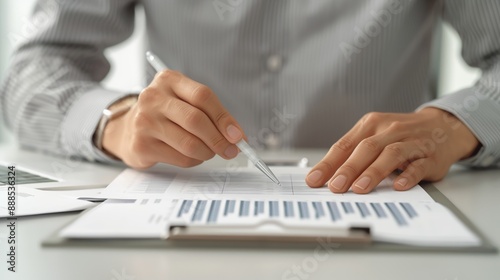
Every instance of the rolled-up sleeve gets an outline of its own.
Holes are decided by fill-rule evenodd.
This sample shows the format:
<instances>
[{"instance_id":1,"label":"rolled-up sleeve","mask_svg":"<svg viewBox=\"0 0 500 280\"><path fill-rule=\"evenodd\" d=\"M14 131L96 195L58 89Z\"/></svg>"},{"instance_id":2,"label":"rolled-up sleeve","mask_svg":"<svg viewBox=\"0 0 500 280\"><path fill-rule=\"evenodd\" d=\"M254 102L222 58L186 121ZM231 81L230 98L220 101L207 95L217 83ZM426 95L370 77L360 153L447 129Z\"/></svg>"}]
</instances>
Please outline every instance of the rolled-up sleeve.
<instances>
[{"instance_id":1,"label":"rolled-up sleeve","mask_svg":"<svg viewBox=\"0 0 500 280\"><path fill-rule=\"evenodd\" d=\"M462 40L463 45L462 54L465 61L471 66L481 68L482 76L474 86L446 96L437 100L424 104L419 108L430 107L436 107L447 111L458 117L475 135L482 145L481 149L474 156L458 163L470 166L483 167L500 166L500 16L500 2L495 0L468 1L464 0L445 0L444 18L456 29Z\"/></svg>"}]
</instances>

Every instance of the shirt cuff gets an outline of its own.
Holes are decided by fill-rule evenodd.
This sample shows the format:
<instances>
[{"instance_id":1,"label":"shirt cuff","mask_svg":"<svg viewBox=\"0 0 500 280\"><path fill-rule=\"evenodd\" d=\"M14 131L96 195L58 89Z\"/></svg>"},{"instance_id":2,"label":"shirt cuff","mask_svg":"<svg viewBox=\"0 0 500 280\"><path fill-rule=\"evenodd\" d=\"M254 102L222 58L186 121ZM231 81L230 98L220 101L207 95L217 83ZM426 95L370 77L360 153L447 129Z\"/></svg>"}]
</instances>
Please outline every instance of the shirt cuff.
<instances>
[{"instance_id":1,"label":"shirt cuff","mask_svg":"<svg viewBox=\"0 0 500 280\"><path fill-rule=\"evenodd\" d=\"M93 142L93 136L95 131L102 116L103 110L107 108L112 104L122 98L130 95L130 93L116 92L100 88L96 88L84 94L75 100L69 109L62 123L61 140L64 149L69 155L83 158L89 161L96 161L114 164L123 164L122 162L109 156L95 146Z\"/></svg>"},{"instance_id":2,"label":"shirt cuff","mask_svg":"<svg viewBox=\"0 0 500 280\"><path fill-rule=\"evenodd\" d=\"M455 116L465 124L477 138L482 145L479 151L474 156L458 162L459 164L478 167L486 167L493 166L499 160L500 156L500 105L483 94L479 93L475 88L468 88L458 92L424 104L416 109L419 110L428 107L435 107L447 111Z\"/></svg>"}]
</instances>

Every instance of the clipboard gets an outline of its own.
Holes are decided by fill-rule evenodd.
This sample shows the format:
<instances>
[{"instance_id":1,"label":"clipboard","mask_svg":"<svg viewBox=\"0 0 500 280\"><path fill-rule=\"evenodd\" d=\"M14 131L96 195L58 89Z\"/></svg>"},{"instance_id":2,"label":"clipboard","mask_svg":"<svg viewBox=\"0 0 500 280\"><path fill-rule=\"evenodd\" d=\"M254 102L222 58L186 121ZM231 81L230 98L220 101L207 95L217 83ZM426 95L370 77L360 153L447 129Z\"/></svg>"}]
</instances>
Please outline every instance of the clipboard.
<instances>
[{"instance_id":1,"label":"clipboard","mask_svg":"<svg viewBox=\"0 0 500 280\"><path fill-rule=\"evenodd\" d=\"M269 232L259 231L258 227L252 226L245 227L240 226L236 228L220 226L206 227L201 227L178 225L169 225L169 241L196 241L200 240L209 241L255 241L295 243L313 243L318 241L318 238L329 238L329 242L359 244L369 244L373 242L370 233L370 228L366 227L352 227L340 230L334 233L330 230L326 231L326 229L316 228L291 227L283 225L274 225L278 228L282 230L276 234L269 234ZM266 223L261 226L273 226L273 223ZM250 230L253 233L249 234Z\"/></svg>"},{"instance_id":2,"label":"clipboard","mask_svg":"<svg viewBox=\"0 0 500 280\"><path fill-rule=\"evenodd\" d=\"M138 248L253 248L300 249L313 249L319 245L333 247L337 250L351 250L371 252L432 252L443 253L447 252L466 253L497 254L498 250L458 208L431 183L421 183L422 188L437 202L445 206L468 228L481 240L479 246L461 247L433 246L416 246L403 244L380 242L373 242L370 237L370 230L362 227L352 227L345 234L335 235L325 235L305 236L298 237L293 235L276 237L270 236L256 236L252 234L236 236L229 234L212 235L208 237L181 225L170 225L170 232L171 236L168 240L160 239L70 239L59 236L59 231L67 225L59 229L41 243L43 247L106 247L115 248L119 247Z\"/></svg>"}]
</instances>

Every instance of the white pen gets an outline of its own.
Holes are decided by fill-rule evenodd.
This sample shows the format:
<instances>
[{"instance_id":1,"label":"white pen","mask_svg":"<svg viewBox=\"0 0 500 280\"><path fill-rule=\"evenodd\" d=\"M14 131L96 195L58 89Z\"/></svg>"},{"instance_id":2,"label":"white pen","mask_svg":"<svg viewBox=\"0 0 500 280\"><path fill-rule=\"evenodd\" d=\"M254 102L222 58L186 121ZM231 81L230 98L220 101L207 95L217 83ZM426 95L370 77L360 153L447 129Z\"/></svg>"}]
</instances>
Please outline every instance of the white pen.
<instances>
[{"instance_id":1,"label":"white pen","mask_svg":"<svg viewBox=\"0 0 500 280\"><path fill-rule=\"evenodd\" d=\"M244 153L253 164L272 181L277 185L282 186L279 180L264 162L258 157L256 153L244 139L242 139L236 144L243 154ZM146 57L148 61L153 67L158 72L169 69L155 54L150 51L146 51Z\"/></svg>"}]
</instances>

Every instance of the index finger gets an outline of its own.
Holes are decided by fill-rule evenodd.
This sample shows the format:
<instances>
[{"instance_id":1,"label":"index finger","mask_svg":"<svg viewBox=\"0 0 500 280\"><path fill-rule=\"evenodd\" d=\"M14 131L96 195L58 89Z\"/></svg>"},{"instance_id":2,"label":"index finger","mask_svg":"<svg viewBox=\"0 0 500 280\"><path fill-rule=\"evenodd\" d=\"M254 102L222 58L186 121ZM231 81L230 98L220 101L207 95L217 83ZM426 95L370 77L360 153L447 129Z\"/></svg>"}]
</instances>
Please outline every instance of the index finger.
<instances>
[{"instance_id":1,"label":"index finger","mask_svg":"<svg viewBox=\"0 0 500 280\"><path fill-rule=\"evenodd\" d=\"M306 183L312 187L321 187L333 176L335 172L349 157L360 142L369 135L368 131L362 129L356 124L351 130L334 144L320 162L319 162L314 166L306 177Z\"/></svg>"},{"instance_id":2,"label":"index finger","mask_svg":"<svg viewBox=\"0 0 500 280\"><path fill-rule=\"evenodd\" d=\"M353 136L346 135L333 145L328 152L319 163L314 166L309 173L306 178L306 182L309 186L314 187L321 187L326 183L328 179L332 177L335 172L348 158L356 146L358 141L354 140Z\"/></svg>"},{"instance_id":3,"label":"index finger","mask_svg":"<svg viewBox=\"0 0 500 280\"><path fill-rule=\"evenodd\" d=\"M234 144L240 141L244 136L243 131L238 123L230 113L224 108L216 94L214 94L210 88L187 77L181 74L179 78L179 82L170 83L171 87L177 96L192 105L203 111L211 120L217 128L224 136L228 141Z\"/></svg>"}]
</instances>

